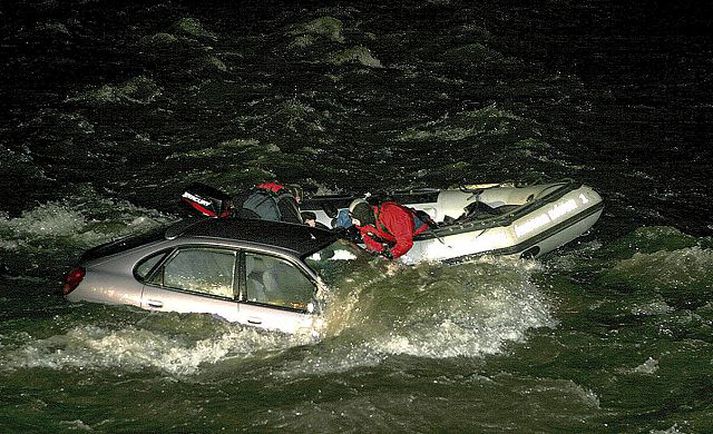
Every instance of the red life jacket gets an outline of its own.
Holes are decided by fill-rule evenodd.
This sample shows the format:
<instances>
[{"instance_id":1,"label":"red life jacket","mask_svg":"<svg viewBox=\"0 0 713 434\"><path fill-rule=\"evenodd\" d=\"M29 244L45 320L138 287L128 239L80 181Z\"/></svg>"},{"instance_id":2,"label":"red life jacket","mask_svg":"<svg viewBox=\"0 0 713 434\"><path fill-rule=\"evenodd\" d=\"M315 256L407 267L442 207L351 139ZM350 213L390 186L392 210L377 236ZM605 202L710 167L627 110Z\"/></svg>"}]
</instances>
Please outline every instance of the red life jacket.
<instances>
[{"instance_id":1,"label":"red life jacket","mask_svg":"<svg viewBox=\"0 0 713 434\"><path fill-rule=\"evenodd\" d=\"M383 252L384 248L384 241L391 246L391 253L394 259L403 255L411 249L413 245L413 237L424 232L430 228L424 221L417 229L415 219L418 218L413 210L409 208L394 202L385 202L378 206L371 207L375 213L376 221L374 225L367 225L358 227L363 240L369 250L379 252Z\"/></svg>"},{"instance_id":2,"label":"red life jacket","mask_svg":"<svg viewBox=\"0 0 713 434\"><path fill-rule=\"evenodd\" d=\"M257 185L256 184L256 188L271 191L274 193L278 193L285 188L284 186L276 182L265 182Z\"/></svg>"}]
</instances>

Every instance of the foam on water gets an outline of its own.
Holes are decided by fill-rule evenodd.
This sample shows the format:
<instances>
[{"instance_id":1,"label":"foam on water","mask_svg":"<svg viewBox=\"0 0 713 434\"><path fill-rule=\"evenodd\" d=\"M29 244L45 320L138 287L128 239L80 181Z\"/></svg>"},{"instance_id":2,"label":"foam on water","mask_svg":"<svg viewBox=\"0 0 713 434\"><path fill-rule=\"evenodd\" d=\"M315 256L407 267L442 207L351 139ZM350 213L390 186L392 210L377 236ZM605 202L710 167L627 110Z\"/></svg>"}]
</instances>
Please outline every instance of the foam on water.
<instances>
[{"instance_id":1,"label":"foam on water","mask_svg":"<svg viewBox=\"0 0 713 434\"><path fill-rule=\"evenodd\" d=\"M649 430L650 434L683 434L687 431L682 431L678 426L678 424L675 424L669 428L665 430Z\"/></svg>"},{"instance_id":2,"label":"foam on water","mask_svg":"<svg viewBox=\"0 0 713 434\"><path fill-rule=\"evenodd\" d=\"M456 141L483 135L491 135L496 136L501 135L510 130L520 128L518 124L521 119L512 113L497 108L496 103L482 109L462 112L452 117L444 117L435 121L430 121L421 128L408 130L399 136L399 141L419 141L433 139L444 141Z\"/></svg>"},{"instance_id":3,"label":"foam on water","mask_svg":"<svg viewBox=\"0 0 713 434\"><path fill-rule=\"evenodd\" d=\"M652 253L637 253L629 259L622 260L606 273L604 280L624 283L628 286L639 289L654 289L665 290L688 289L699 289L705 292L710 292L713 282L713 250L700 248L696 246L672 251L663 250Z\"/></svg>"},{"instance_id":4,"label":"foam on water","mask_svg":"<svg viewBox=\"0 0 713 434\"><path fill-rule=\"evenodd\" d=\"M647 302L642 304L636 304L630 308L630 312L635 315L648 316L671 314L671 313L675 312L675 308L669 305L663 300L651 300Z\"/></svg>"},{"instance_id":5,"label":"foam on water","mask_svg":"<svg viewBox=\"0 0 713 434\"><path fill-rule=\"evenodd\" d=\"M314 37L321 37L335 42L342 43L345 41L343 34L343 23L339 19L329 16L324 16L308 22L296 25L287 33L291 36L303 37L302 42L309 41L307 45L311 45L314 41ZM310 36L313 38L308 39L304 39L305 36Z\"/></svg>"},{"instance_id":6,"label":"foam on water","mask_svg":"<svg viewBox=\"0 0 713 434\"><path fill-rule=\"evenodd\" d=\"M389 354L406 354L423 357L438 358L492 354L500 352L505 341L523 341L526 331L531 328L554 325L547 306L536 287L530 282L528 273L521 270L489 268L489 272L493 272L498 278L486 277L482 271L479 279L467 276L468 271L455 270L454 275L447 278L451 283L462 285L463 299L449 298L441 306L421 305L413 312L404 312L404 326L376 340L377 348Z\"/></svg>"},{"instance_id":7,"label":"foam on water","mask_svg":"<svg viewBox=\"0 0 713 434\"><path fill-rule=\"evenodd\" d=\"M638 366L631 371L635 373L647 374L651 374L655 373L658 369L658 364L659 364L658 360L649 357L645 362Z\"/></svg>"},{"instance_id":8,"label":"foam on water","mask_svg":"<svg viewBox=\"0 0 713 434\"><path fill-rule=\"evenodd\" d=\"M205 29L204 25L197 18L189 17L184 17L175 22L172 27L176 32L186 37L195 38L203 38L211 40L215 40L219 38L215 33Z\"/></svg>"},{"instance_id":9,"label":"foam on water","mask_svg":"<svg viewBox=\"0 0 713 434\"><path fill-rule=\"evenodd\" d=\"M352 62L361 64L363 66L371 68L382 68L383 66L380 60L374 57L373 53L367 48L363 46L356 46L351 48L339 51L329 57L328 62L337 65L341 65Z\"/></svg>"},{"instance_id":10,"label":"foam on water","mask_svg":"<svg viewBox=\"0 0 713 434\"><path fill-rule=\"evenodd\" d=\"M263 332L253 328L225 324L216 327L215 333L207 338L194 340L184 335L173 335L132 326L117 330L95 325L81 325L73 327L65 333L44 339L34 339L27 335L24 343L17 348L4 352L2 359L3 369L34 368L67 369L95 369L118 368L124 371L136 371L151 368L173 375L192 375L198 373L201 366L213 364L231 358L249 358L257 352L276 351L309 342L311 338L306 335L287 336L283 334Z\"/></svg>"},{"instance_id":11,"label":"foam on water","mask_svg":"<svg viewBox=\"0 0 713 434\"><path fill-rule=\"evenodd\" d=\"M598 396L592 390L585 388L571 380L553 379L545 378L547 379L539 379L534 386L528 385L520 388L519 392L525 395L534 393L555 394L568 397L585 406L598 409L600 406L600 401Z\"/></svg>"},{"instance_id":12,"label":"foam on water","mask_svg":"<svg viewBox=\"0 0 713 434\"><path fill-rule=\"evenodd\" d=\"M0 245L6 249L14 250L20 247L40 243L63 242L70 245L78 245L88 247L121 236L152 228L169 221L169 217L152 210L144 209L128 203L95 197L74 197L61 202L50 202L24 212L18 217L12 218L0 215ZM112 214L109 218L103 214Z\"/></svg>"},{"instance_id":13,"label":"foam on water","mask_svg":"<svg viewBox=\"0 0 713 434\"><path fill-rule=\"evenodd\" d=\"M67 102L75 102L84 103L93 106L98 106L112 104L139 104L144 105L154 102L162 93L162 89L150 78L142 76L138 76L119 84L106 84L100 87L96 87L67 98Z\"/></svg>"},{"instance_id":14,"label":"foam on water","mask_svg":"<svg viewBox=\"0 0 713 434\"><path fill-rule=\"evenodd\" d=\"M448 267L426 264L400 270L391 276L355 282L334 290L326 313L328 338L305 359L290 362L284 367L283 374L339 372L362 366L374 366L390 356L403 355L435 359L459 357L477 357L501 352L506 342L522 342L531 328L556 326L547 301L530 279L531 272L538 267L536 261L510 261L490 258L474 263Z\"/></svg>"},{"instance_id":15,"label":"foam on water","mask_svg":"<svg viewBox=\"0 0 713 434\"><path fill-rule=\"evenodd\" d=\"M67 236L75 234L82 230L87 224L86 220L82 214L78 211L70 209L58 203L52 203L40 206L30 211L24 213L19 217L12 219L5 217L0 220L0 228L5 228L10 230L20 237L43 236Z\"/></svg>"},{"instance_id":16,"label":"foam on water","mask_svg":"<svg viewBox=\"0 0 713 434\"><path fill-rule=\"evenodd\" d=\"M114 200L102 197L91 191L86 191L59 202L49 202L24 212L18 217L12 218L6 215L0 215L0 275L29 278L38 277L54 279L57 273L64 273L79 254L85 249L120 237L145 231L169 222L170 217L153 210L137 207L127 202Z\"/></svg>"}]
</instances>

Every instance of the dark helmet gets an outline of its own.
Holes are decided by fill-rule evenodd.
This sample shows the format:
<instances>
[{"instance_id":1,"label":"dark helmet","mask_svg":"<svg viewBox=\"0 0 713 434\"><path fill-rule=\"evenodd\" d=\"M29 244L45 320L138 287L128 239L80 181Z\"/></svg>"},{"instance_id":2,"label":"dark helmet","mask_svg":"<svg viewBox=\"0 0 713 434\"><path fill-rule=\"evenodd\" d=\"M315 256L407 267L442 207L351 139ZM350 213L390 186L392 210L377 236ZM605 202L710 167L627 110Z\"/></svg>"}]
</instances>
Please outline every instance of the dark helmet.
<instances>
[{"instance_id":1,"label":"dark helmet","mask_svg":"<svg viewBox=\"0 0 713 434\"><path fill-rule=\"evenodd\" d=\"M351 202L349 208L349 212L350 216L354 219L358 219L362 226L370 224L375 224L375 218L374 213L370 205L363 199L356 199Z\"/></svg>"},{"instance_id":2,"label":"dark helmet","mask_svg":"<svg viewBox=\"0 0 713 434\"><path fill-rule=\"evenodd\" d=\"M304 221L311 220L317 220L317 218L316 213L315 213L311 211L302 211L301 214Z\"/></svg>"}]
</instances>

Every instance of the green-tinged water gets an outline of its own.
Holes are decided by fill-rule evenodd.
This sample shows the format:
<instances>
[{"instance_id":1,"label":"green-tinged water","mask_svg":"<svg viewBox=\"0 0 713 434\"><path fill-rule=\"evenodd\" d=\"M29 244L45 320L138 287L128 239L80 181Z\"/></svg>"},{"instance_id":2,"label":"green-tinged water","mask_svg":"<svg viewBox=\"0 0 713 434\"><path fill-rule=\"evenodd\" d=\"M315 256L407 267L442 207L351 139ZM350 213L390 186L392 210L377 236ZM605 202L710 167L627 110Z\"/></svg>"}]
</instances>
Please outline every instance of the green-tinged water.
<instances>
[{"instance_id":1,"label":"green-tinged water","mask_svg":"<svg viewBox=\"0 0 713 434\"><path fill-rule=\"evenodd\" d=\"M123 5L103 2L12 1L1 5L0 212L0 432L608 432L713 433L713 257L711 183L710 35L701 11L681 6L633 7L611 2L552 1L538 6L495 2L340 3L196 4L184 1ZM285 335L239 326L209 315L158 314L127 307L64 302L57 294L62 277L83 250L111 239L157 227L178 217L178 192L194 180L234 193L266 178L299 183L325 193L377 191L384 188L442 187L491 181L561 179L569 176L591 186L605 198L605 213L588 235L542 258L530 261L488 257L458 265L428 264L392 269L376 258L330 286L320 335Z\"/></svg>"},{"instance_id":2,"label":"green-tinged water","mask_svg":"<svg viewBox=\"0 0 713 434\"><path fill-rule=\"evenodd\" d=\"M41 279L5 280L0 341L2 424L9 431L57 432L74 430L115 431L271 431L285 429L298 432L383 431L621 431L668 429L702 432L712 429L710 411L713 306L710 302L713 262L709 239L689 237L669 227L642 228L606 245L592 240L541 261L491 259L453 266L431 264L402 268L386 276L384 265L376 261L331 289L322 338L282 335L243 327L206 315L156 314L130 308L66 303L49 293Z\"/></svg>"}]
</instances>

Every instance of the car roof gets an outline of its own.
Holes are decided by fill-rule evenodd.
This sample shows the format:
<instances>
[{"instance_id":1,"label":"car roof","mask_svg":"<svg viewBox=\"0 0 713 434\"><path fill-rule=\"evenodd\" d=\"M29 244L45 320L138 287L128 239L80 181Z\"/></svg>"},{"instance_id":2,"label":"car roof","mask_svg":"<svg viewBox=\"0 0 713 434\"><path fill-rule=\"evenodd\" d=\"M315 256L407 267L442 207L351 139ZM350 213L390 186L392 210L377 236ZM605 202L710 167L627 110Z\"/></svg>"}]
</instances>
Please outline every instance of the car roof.
<instances>
[{"instance_id":1,"label":"car roof","mask_svg":"<svg viewBox=\"0 0 713 434\"><path fill-rule=\"evenodd\" d=\"M330 231L305 225L272 221L252 219L240 219L236 218L222 219L211 218L198 220L192 219L182 220L166 229L165 237L169 239L189 237L203 237L234 240L277 247L294 252L300 257L314 252L336 241L337 235Z\"/></svg>"}]
</instances>

